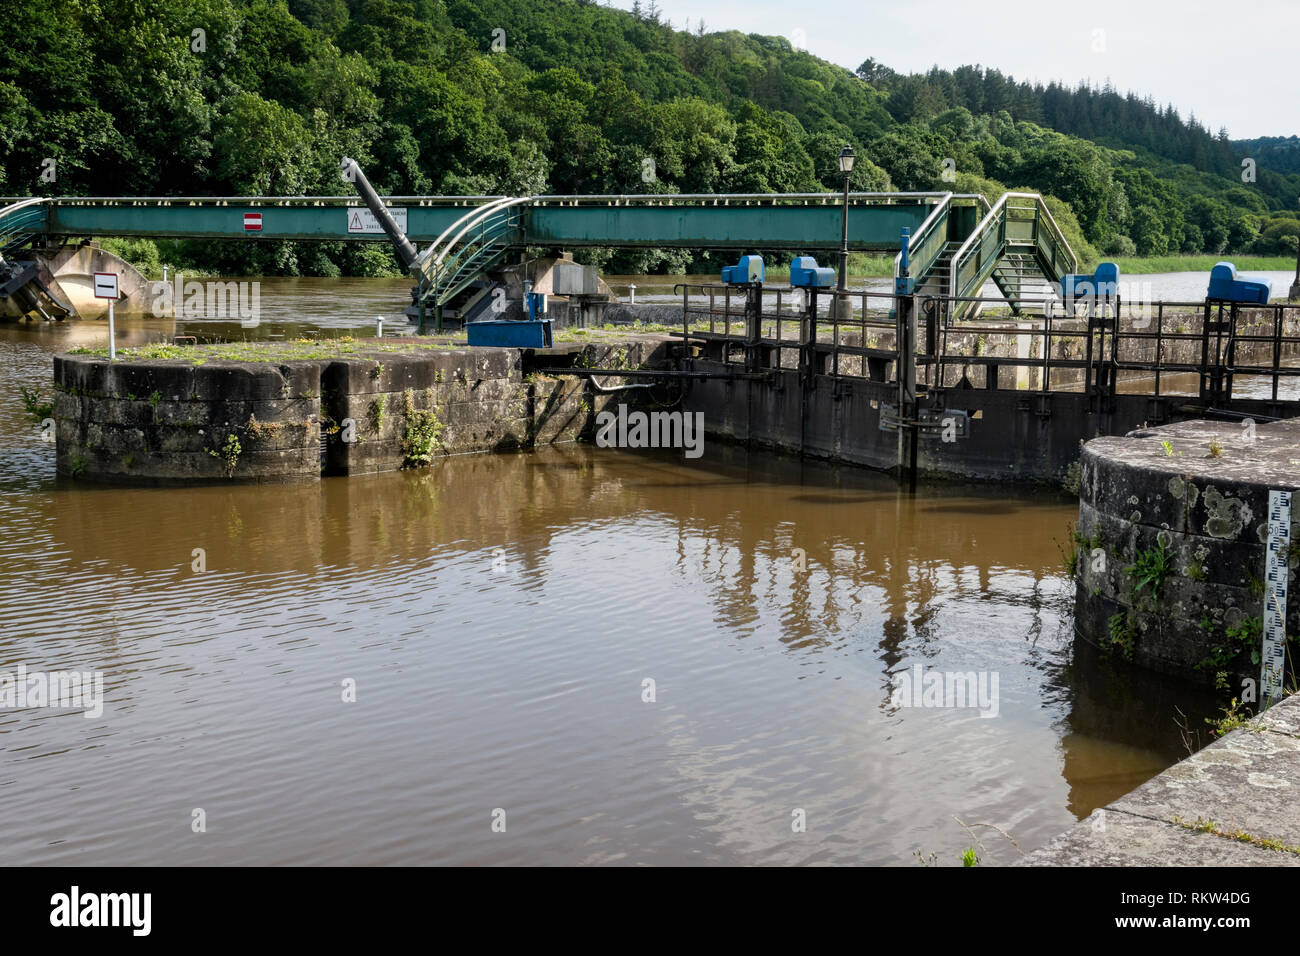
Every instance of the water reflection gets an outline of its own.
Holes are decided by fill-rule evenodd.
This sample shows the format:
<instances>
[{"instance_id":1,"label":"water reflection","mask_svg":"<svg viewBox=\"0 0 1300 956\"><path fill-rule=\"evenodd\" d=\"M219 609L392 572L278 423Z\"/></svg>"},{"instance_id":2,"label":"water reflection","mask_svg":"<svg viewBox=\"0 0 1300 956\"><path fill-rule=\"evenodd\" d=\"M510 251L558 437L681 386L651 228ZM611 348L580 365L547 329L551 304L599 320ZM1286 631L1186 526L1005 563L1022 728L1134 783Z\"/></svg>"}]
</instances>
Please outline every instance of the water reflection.
<instances>
[{"instance_id":1,"label":"water reflection","mask_svg":"<svg viewBox=\"0 0 1300 956\"><path fill-rule=\"evenodd\" d=\"M288 485L129 490L56 480L52 452L25 427L15 394L0 400L0 667L103 669L107 701L102 719L53 710L0 710L0 816L11 863L910 863L917 848L953 863L971 839L951 818L996 823L1031 848L1181 756L1175 705L1198 725L1209 704L1187 688L1090 659L1071 639L1071 586L1058 571L1074 504L1059 497L994 486L932 485L909 497L881 475L709 445L700 461L569 446L531 454L452 458L424 471ZM998 718L982 719L974 709L897 708L891 700L891 674L918 665L940 671L996 671L1001 679ZM29 331L0 330L0 360L19 383L48 382L50 343ZM507 810L507 834L490 832L490 813ZM1015 849L988 842L989 860L1009 861ZM190 832L191 811L208 813L208 833ZM793 810L807 813L807 833L791 832ZM342 681L356 680L357 702L342 702Z\"/></svg>"}]
</instances>

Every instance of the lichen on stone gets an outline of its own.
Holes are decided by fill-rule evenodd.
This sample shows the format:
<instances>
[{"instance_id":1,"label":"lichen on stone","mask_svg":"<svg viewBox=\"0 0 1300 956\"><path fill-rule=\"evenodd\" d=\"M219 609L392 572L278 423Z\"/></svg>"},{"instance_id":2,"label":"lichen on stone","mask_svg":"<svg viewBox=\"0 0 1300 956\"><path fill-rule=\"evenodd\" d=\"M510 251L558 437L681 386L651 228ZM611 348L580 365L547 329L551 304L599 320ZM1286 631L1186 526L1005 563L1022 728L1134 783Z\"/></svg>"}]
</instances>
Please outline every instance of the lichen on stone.
<instances>
[{"instance_id":1,"label":"lichen on stone","mask_svg":"<svg viewBox=\"0 0 1300 956\"><path fill-rule=\"evenodd\" d=\"M1242 500L1222 494L1212 486L1206 489L1204 496L1204 505L1208 516L1205 523L1206 533L1213 537L1224 539L1237 538L1253 516L1250 508Z\"/></svg>"},{"instance_id":2,"label":"lichen on stone","mask_svg":"<svg viewBox=\"0 0 1300 956\"><path fill-rule=\"evenodd\" d=\"M1194 483L1186 480L1181 476L1170 477L1168 484L1169 493L1174 497L1181 500L1185 500L1189 507L1195 507L1199 497L1199 491Z\"/></svg>"}]
</instances>

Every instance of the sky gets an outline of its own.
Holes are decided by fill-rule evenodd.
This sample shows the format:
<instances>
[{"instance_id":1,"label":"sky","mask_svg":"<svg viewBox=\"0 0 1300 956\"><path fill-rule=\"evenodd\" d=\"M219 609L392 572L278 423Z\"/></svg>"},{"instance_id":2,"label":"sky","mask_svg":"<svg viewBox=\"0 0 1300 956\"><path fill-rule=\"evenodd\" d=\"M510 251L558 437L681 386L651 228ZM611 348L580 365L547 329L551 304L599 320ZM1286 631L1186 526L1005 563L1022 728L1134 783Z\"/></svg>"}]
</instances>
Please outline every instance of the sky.
<instances>
[{"instance_id":1,"label":"sky","mask_svg":"<svg viewBox=\"0 0 1300 956\"><path fill-rule=\"evenodd\" d=\"M656 0L673 27L696 29L702 16L707 31L731 30L785 36L822 59L853 69L869 57L904 74L977 63L1013 75L1017 80L1110 83L1119 91L1150 95L1162 106L1171 101L1184 119L1191 113L1214 132L1225 126L1233 139L1300 134L1300 59L1293 51L1300 34L1300 0L1238 0L1231 2L1126 0L1095 0L1086 4L1062 4L1047 0L893 0L803 0ZM612 0L615 7L630 9L633 0Z\"/></svg>"}]
</instances>

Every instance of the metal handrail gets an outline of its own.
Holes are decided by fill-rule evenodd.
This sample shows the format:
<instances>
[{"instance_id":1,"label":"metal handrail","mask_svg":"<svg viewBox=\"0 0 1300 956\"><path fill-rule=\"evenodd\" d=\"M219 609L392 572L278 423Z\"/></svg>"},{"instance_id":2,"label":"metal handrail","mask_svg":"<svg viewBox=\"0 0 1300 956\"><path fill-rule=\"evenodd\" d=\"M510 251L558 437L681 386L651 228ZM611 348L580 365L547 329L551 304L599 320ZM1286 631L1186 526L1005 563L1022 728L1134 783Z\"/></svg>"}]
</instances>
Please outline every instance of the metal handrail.
<instances>
[{"instance_id":1,"label":"metal handrail","mask_svg":"<svg viewBox=\"0 0 1300 956\"><path fill-rule=\"evenodd\" d=\"M1077 270L1077 258L1057 225L1041 195L1034 193L1007 192L1003 194L955 253L950 264L949 292L954 295L968 291L959 285L960 273L974 250L984 252L986 241L990 236L996 236L998 251L1007 243L1005 228L1009 200L1024 199L1032 201L1032 206L1010 207L1015 208L1033 209L1034 235L1032 242L1039 253L1050 260L1053 268L1057 267L1055 251L1063 250L1068 259L1069 271ZM1038 225L1041 221L1045 223L1053 240L1053 254L1049 256L1038 245ZM983 272L987 261L981 257L981 263L975 274ZM993 233L989 227L996 227L998 231Z\"/></svg>"},{"instance_id":2,"label":"metal handrail","mask_svg":"<svg viewBox=\"0 0 1300 956\"><path fill-rule=\"evenodd\" d=\"M928 240L940 221L946 222L951 210L952 193L945 193L940 201L917 229L915 234L909 238L909 260L912 256L913 249L922 248ZM894 278L899 278L902 265L902 250L894 258ZM932 260L924 265L923 273L933 264Z\"/></svg>"},{"instance_id":3,"label":"metal handrail","mask_svg":"<svg viewBox=\"0 0 1300 956\"><path fill-rule=\"evenodd\" d=\"M436 271L449 250L454 247L469 230L494 214L510 207L530 202L538 197L507 197L477 208L454 221L418 256L416 261L412 266L412 271L419 271L422 277L427 278L431 272ZM461 229L449 241L447 237L459 227Z\"/></svg>"},{"instance_id":4,"label":"metal handrail","mask_svg":"<svg viewBox=\"0 0 1300 956\"><path fill-rule=\"evenodd\" d=\"M39 224L47 220L48 213L45 207L48 200L44 197L33 197L15 202L0 209L0 254L22 244L37 230Z\"/></svg>"},{"instance_id":5,"label":"metal handrail","mask_svg":"<svg viewBox=\"0 0 1300 956\"><path fill-rule=\"evenodd\" d=\"M412 271L419 270L422 274L432 271L425 265L453 231L467 222L481 216L489 214L504 203L508 201L510 197L503 197L468 212L454 221L428 246L420 253L412 267ZM441 262L442 254L432 264L434 268Z\"/></svg>"},{"instance_id":6,"label":"metal handrail","mask_svg":"<svg viewBox=\"0 0 1300 956\"><path fill-rule=\"evenodd\" d=\"M494 248L501 236L509 230L512 224L506 221L480 233L472 244L468 243L461 247L450 260L445 260L441 268L435 266L431 292L434 296L436 305L443 305L457 294L473 277L480 269L476 263L477 258L486 250ZM504 251L504 245L496 251ZM460 260L468 254L466 261Z\"/></svg>"},{"instance_id":7,"label":"metal handrail","mask_svg":"<svg viewBox=\"0 0 1300 956\"><path fill-rule=\"evenodd\" d=\"M830 202L839 200L843 194L834 191L805 193L672 193L650 194L543 194L530 197L542 205L560 202L583 203L654 204L684 200L707 203L722 200L762 201L773 202L816 200ZM356 195L337 195L159 196L70 196L44 197L44 201L60 204L99 203L166 204L181 203L249 203L266 204L298 202L352 206L365 205ZM946 196L961 199L975 198L978 194L927 192L850 192L850 201L879 201L890 203L899 200L909 200L914 204L928 199L941 200ZM379 198L387 203L463 204L471 202L480 204L512 197L497 195L416 195L384 195ZM0 197L0 203L18 202L29 197Z\"/></svg>"}]
</instances>

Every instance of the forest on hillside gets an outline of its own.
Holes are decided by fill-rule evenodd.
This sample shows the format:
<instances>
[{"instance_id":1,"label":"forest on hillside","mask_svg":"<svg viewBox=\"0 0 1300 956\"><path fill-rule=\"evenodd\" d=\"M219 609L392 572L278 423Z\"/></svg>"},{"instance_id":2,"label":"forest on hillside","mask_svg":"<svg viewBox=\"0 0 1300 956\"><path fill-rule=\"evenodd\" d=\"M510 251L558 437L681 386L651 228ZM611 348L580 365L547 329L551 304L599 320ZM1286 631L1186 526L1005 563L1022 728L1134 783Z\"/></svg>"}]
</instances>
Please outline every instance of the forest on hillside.
<instances>
[{"instance_id":1,"label":"forest on hillside","mask_svg":"<svg viewBox=\"0 0 1300 956\"><path fill-rule=\"evenodd\" d=\"M854 189L980 191L992 202L1007 188L1043 191L1080 255L1294 254L1300 237L1300 165L1292 140L1236 142L1139 95L1104 88L1031 85L977 65L903 76L870 56L853 72L793 48L786 38L672 28L651 3L628 12L580 0L11 0L7 43L0 45L0 191L7 195L115 195L345 194L338 157L355 156L384 194L491 194L817 191L840 187L836 156L846 142L858 151ZM272 274L378 274L395 268L390 253L376 244L186 243L190 255L224 271ZM692 265L690 253L671 250L593 250L587 258L612 271L684 270ZM41 181L48 159L55 160L56 182Z\"/></svg>"}]
</instances>

